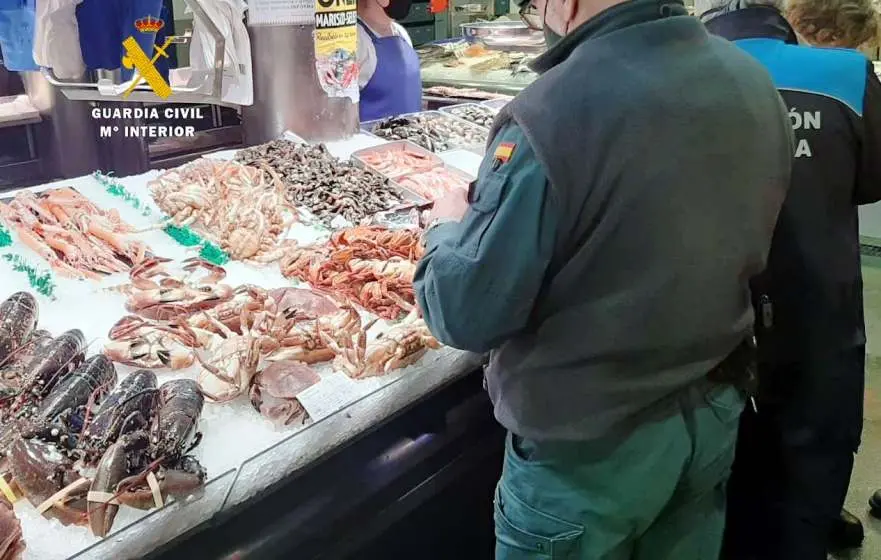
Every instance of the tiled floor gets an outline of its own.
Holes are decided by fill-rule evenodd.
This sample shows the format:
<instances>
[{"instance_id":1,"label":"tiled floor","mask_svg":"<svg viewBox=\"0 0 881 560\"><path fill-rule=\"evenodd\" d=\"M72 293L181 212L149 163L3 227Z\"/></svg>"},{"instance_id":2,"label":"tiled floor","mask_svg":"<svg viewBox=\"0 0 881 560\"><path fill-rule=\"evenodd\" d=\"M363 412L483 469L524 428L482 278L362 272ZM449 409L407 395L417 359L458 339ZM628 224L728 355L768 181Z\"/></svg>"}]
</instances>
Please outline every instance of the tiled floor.
<instances>
[{"instance_id":1,"label":"tiled floor","mask_svg":"<svg viewBox=\"0 0 881 560\"><path fill-rule=\"evenodd\" d=\"M881 261L865 262L863 269L864 281L865 307L868 339L867 354L867 381L865 401L864 428L861 450L857 457L855 469L852 478L846 506L849 510L863 520L866 531L866 539L862 549L846 554L839 554L833 557L839 560L881 560L881 522L868 515L867 501L872 492L881 487Z\"/></svg>"}]
</instances>

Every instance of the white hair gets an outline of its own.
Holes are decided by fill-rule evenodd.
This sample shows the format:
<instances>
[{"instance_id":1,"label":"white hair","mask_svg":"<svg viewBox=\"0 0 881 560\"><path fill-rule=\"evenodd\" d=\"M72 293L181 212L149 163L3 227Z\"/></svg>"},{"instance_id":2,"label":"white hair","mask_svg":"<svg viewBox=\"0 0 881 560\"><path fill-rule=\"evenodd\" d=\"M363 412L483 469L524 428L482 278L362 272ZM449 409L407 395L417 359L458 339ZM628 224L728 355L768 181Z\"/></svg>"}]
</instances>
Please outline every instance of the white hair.
<instances>
[{"instance_id":1,"label":"white hair","mask_svg":"<svg viewBox=\"0 0 881 560\"><path fill-rule=\"evenodd\" d=\"M785 0L694 0L695 8L695 15L703 20L710 19L717 15L753 6L760 5L771 6L783 10L785 6Z\"/></svg>"}]
</instances>

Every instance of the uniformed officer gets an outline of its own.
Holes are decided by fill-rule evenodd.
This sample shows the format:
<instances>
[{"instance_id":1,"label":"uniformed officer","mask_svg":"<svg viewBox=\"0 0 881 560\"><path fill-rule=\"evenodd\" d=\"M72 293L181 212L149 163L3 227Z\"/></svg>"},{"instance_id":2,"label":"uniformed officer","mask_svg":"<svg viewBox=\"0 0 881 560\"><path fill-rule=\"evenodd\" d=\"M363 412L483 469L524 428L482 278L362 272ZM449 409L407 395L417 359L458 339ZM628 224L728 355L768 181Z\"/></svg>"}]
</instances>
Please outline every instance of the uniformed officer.
<instances>
[{"instance_id":1,"label":"uniformed officer","mask_svg":"<svg viewBox=\"0 0 881 560\"><path fill-rule=\"evenodd\" d=\"M865 347L857 205L881 199L881 87L868 60L856 51L798 46L796 34L781 12L767 1L721 0L698 0L696 7L710 31L732 40L768 67L786 103L797 143L791 188L780 215L766 272L754 281L760 359L758 412L748 409L744 415L730 490L727 547L734 558L825 560L829 545L856 545L863 539L859 521L842 510L862 429ZM844 39L871 35L852 27L836 28L859 14L852 10L860 3L849 0L847 10L834 0L810 5L810 0L798 0L786 6L801 23L806 38L815 43L822 38L840 48ZM820 25L826 11L826 25Z\"/></svg>"},{"instance_id":2,"label":"uniformed officer","mask_svg":"<svg viewBox=\"0 0 881 560\"><path fill-rule=\"evenodd\" d=\"M747 279L764 267L773 227L789 181L793 143L786 112L765 70L731 44L713 37L675 0L534 0L551 48L533 64L540 77L504 108L494 124L486 156L469 197L453 195L437 203L413 285L426 322L439 340L456 348L491 353L485 376L497 419L509 430L502 477L495 495L496 558L674 558L678 560L713 558L721 546L725 483L744 397L729 383L747 371L752 316Z\"/></svg>"}]
</instances>

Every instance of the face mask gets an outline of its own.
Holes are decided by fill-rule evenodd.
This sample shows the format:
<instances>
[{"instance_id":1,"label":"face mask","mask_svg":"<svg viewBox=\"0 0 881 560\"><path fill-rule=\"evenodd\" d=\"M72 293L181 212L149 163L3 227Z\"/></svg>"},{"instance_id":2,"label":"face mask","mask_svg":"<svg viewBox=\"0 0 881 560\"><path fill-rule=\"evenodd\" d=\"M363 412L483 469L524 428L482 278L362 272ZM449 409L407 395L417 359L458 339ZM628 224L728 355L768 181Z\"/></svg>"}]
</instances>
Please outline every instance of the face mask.
<instances>
[{"instance_id":1,"label":"face mask","mask_svg":"<svg viewBox=\"0 0 881 560\"><path fill-rule=\"evenodd\" d=\"M548 27L546 25L543 29L545 41L548 48L552 47L562 39L562 36L558 34Z\"/></svg>"},{"instance_id":2,"label":"face mask","mask_svg":"<svg viewBox=\"0 0 881 560\"><path fill-rule=\"evenodd\" d=\"M389 5L384 8L385 13L391 18L395 20L401 20L407 17L413 0L390 0Z\"/></svg>"}]
</instances>

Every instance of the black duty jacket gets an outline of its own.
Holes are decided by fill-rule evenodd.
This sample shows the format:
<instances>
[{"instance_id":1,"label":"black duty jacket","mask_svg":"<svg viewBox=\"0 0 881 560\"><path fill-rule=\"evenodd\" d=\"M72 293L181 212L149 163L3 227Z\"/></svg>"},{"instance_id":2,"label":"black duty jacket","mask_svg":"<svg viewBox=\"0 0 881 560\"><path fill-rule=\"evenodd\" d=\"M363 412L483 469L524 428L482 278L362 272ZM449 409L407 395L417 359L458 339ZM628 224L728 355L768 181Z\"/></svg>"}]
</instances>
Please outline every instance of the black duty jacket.
<instances>
[{"instance_id":1,"label":"black duty jacket","mask_svg":"<svg viewBox=\"0 0 881 560\"><path fill-rule=\"evenodd\" d=\"M754 282L758 337L762 359L783 362L796 361L865 344L857 205L877 202L881 197L881 86L868 60L857 51L799 46L792 28L778 10L763 6L738 10L714 17L706 25L711 32L733 41L763 63L770 72L789 110L797 145L791 186L776 226L767 271Z\"/></svg>"}]
</instances>

